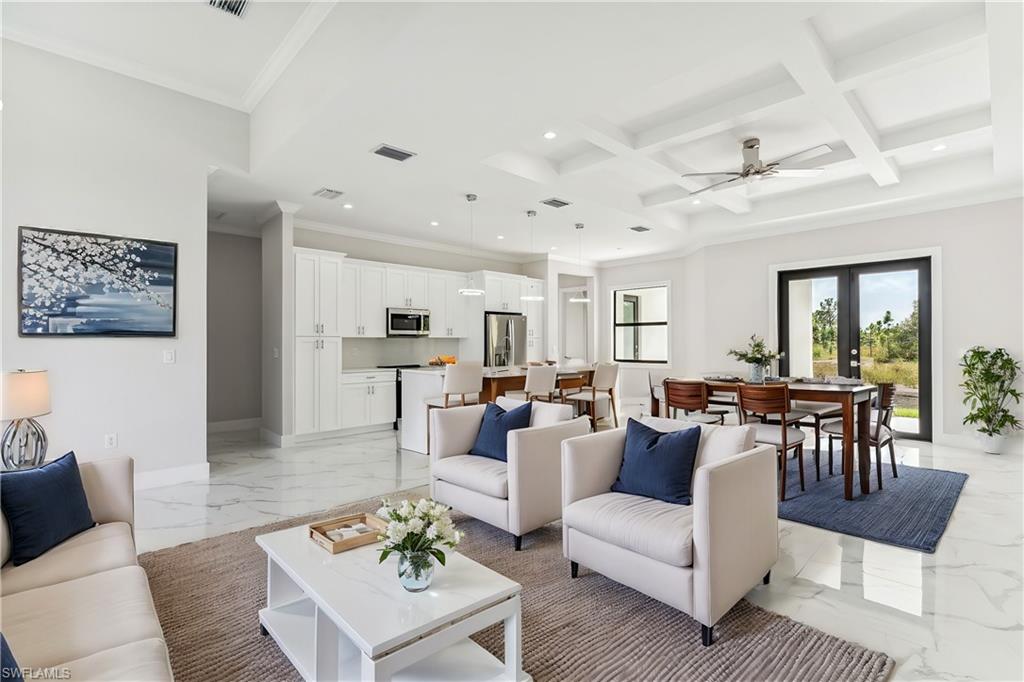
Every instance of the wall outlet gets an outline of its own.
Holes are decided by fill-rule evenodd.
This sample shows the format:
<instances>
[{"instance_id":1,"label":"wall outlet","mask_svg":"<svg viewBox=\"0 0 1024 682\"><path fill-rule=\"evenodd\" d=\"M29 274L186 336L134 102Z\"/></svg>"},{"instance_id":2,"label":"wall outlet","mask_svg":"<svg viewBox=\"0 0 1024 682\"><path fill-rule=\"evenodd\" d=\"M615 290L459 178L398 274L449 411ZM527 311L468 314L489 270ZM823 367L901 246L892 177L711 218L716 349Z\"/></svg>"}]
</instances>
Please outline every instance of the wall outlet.
<instances>
[{"instance_id":1,"label":"wall outlet","mask_svg":"<svg viewBox=\"0 0 1024 682\"><path fill-rule=\"evenodd\" d=\"M278 359L280 355L280 351L277 347L273 347L272 354L274 359Z\"/></svg>"},{"instance_id":2,"label":"wall outlet","mask_svg":"<svg viewBox=\"0 0 1024 682\"><path fill-rule=\"evenodd\" d=\"M109 449L118 447L118 438L117 433L111 433L104 436L104 448Z\"/></svg>"},{"instance_id":3,"label":"wall outlet","mask_svg":"<svg viewBox=\"0 0 1024 682\"><path fill-rule=\"evenodd\" d=\"M175 350L171 349L163 350L163 364L174 364L176 361L176 355Z\"/></svg>"}]
</instances>

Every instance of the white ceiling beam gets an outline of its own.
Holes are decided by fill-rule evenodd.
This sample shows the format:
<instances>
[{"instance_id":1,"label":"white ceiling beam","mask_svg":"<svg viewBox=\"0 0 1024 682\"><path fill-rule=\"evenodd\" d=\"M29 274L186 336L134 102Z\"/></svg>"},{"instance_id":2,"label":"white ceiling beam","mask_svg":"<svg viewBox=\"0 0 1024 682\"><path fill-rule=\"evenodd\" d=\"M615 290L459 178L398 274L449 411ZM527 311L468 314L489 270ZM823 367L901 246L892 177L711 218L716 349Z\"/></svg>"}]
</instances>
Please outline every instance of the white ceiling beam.
<instances>
[{"instance_id":1,"label":"white ceiling beam","mask_svg":"<svg viewBox=\"0 0 1024 682\"><path fill-rule=\"evenodd\" d=\"M986 13L988 33L991 93L991 111L993 131L994 169L999 176L1016 177L1021 175L1023 166L1024 140L1022 136L1022 113L1024 109L1024 71L1021 58L1023 9L1021 4L1016 2L986 2Z\"/></svg>"},{"instance_id":2,"label":"white ceiling beam","mask_svg":"<svg viewBox=\"0 0 1024 682\"><path fill-rule=\"evenodd\" d=\"M832 61L825 47L809 22L803 23L779 38L783 57L783 64L813 104L829 122L879 186L886 186L899 182L899 172L895 165L881 153L876 132L872 123L852 93L845 93L838 87L834 78Z\"/></svg>"},{"instance_id":3,"label":"white ceiling beam","mask_svg":"<svg viewBox=\"0 0 1024 682\"><path fill-rule=\"evenodd\" d=\"M878 145L885 156L891 156L898 152L915 146L931 144L946 139L971 133L991 127L992 123L991 113L987 105L970 111L956 113L922 123L890 131L880 136Z\"/></svg>"},{"instance_id":4,"label":"white ceiling beam","mask_svg":"<svg viewBox=\"0 0 1024 682\"><path fill-rule=\"evenodd\" d=\"M599 166L617 157L606 150L601 148L595 148L564 160L558 164L558 170L561 175L568 175Z\"/></svg>"},{"instance_id":5,"label":"white ceiling beam","mask_svg":"<svg viewBox=\"0 0 1024 682\"><path fill-rule=\"evenodd\" d=\"M837 84L844 90L851 90L878 79L886 78L984 44L986 36L985 14L979 11L909 35L871 50L836 60L833 71Z\"/></svg>"}]
</instances>

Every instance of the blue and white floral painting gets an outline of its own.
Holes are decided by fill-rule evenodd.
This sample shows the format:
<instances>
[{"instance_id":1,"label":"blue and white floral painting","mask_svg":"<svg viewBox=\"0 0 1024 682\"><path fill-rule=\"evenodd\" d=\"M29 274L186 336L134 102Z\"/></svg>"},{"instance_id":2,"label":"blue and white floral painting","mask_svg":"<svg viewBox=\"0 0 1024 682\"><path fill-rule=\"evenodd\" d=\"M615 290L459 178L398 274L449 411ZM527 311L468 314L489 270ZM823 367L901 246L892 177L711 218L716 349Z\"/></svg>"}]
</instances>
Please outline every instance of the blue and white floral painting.
<instances>
[{"instance_id":1,"label":"blue and white floral painting","mask_svg":"<svg viewBox=\"0 0 1024 682\"><path fill-rule=\"evenodd\" d=\"M177 244L21 226L19 235L20 335L28 336L175 336L175 319Z\"/></svg>"}]
</instances>

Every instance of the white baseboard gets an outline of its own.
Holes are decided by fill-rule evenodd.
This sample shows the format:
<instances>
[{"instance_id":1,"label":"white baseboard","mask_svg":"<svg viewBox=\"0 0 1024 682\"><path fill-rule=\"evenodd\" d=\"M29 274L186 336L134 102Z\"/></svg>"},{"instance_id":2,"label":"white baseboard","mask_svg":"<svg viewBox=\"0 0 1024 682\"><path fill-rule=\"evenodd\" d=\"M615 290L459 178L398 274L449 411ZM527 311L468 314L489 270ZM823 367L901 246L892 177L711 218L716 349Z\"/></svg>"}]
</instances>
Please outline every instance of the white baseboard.
<instances>
[{"instance_id":1,"label":"white baseboard","mask_svg":"<svg viewBox=\"0 0 1024 682\"><path fill-rule=\"evenodd\" d=\"M354 427L325 432L298 435L292 437L294 443L301 443L339 437L382 431L393 431L393 422L384 423L358 427Z\"/></svg>"},{"instance_id":2,"label":"white baseboard","mask_svg":"<svg viewBox=\"0 0 1024 682\"><path fill-rule=\"evenodd\" d=\"M206 461L198 464L140 472L135 472L135 490L143 490L173 485L188 482L207 481L209 477L209 465Z\"/></svg>"},{"instance_id":3,"label":"white baseboard","mask_svg":"<svg viewBox=\"0 0 1024 682\"><path fill-rule=\"evenodd\" d=\"M212 422L208 422L207 427L207 433L213 433L235 431L260 429L262 422L260 417Z\"/></svg>"},{"instance_id":4,"label":"white baseboard","mask_svg":"<svg viewBox=\"0 0 1024 682\"><path fill-rule=\"evenodd\" d=\"M260 437L262 441L278 447L287 447L294 444L294 436L279 434L266 428L260 428Z\"/></svg>"}]
</instances>

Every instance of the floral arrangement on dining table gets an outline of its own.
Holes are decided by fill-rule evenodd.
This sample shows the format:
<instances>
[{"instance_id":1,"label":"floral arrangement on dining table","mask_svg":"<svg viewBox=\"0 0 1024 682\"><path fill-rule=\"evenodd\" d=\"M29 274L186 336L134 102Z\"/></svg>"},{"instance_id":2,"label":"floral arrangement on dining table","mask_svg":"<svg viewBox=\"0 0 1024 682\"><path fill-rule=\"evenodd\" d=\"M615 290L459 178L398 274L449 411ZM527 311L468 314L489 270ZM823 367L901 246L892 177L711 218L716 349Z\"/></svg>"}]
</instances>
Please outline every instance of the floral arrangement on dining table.
<instances>
[{"instance_id":1,"label":"floral arrangement on dining table","mask_svg":"<svg viewBox=\"0 0 1024 682\"><path fill-rule=\"evenodd\" d=\"M454 548L462 539L463 533L455 528L450 516L450 507L425 498L414 503L406 499L397 505L392 505L386 497L376 515L388 521L387 529L377 538L384 544L380 550L379 563L383 563L393 553L399 554L398 575L403 588L411 592L419 592L429 587L433 574L435 560L444 566L447 558L442 548Z\"/></svg>"},{"instance_id":2,"label":"floral arrangement on dining table","mask_svg":"<svg viewBox=\"0 0 1024 682\"><path fill-rule=\"evenodd\" d=\"M750 365L750 383L763 383L765 369L769 367L772 362L780 357L778 353L768 348L767 344L763 338L755 334L750 336L750 341L746 349L730 349L726 354Z\"/></svg>"}]
</instances>

